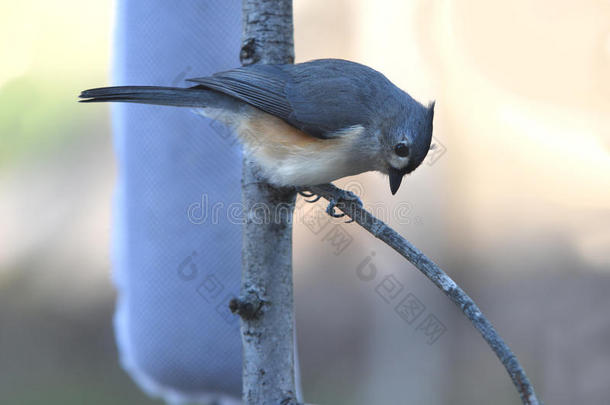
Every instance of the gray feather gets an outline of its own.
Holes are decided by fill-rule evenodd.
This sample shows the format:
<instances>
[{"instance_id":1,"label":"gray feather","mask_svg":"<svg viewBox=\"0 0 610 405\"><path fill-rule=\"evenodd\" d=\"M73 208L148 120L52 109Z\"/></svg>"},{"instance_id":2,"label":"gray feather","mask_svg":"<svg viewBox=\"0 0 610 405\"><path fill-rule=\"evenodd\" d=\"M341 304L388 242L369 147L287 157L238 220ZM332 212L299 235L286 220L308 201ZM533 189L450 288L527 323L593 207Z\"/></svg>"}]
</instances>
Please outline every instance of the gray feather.
<instances>
[{"instance_id":1,"label":"gray feather","mask_svg":"<svg viewBox=\"0 0 610 405\"><path fill-rule=\"evenodd\" d=\"M221 99L227 99L227 97L212 91L206 90L187 88L178 88L151 86L121 86L117 87L108 87L92 89L83 91L79 97L83 99L79 102L103 102L114 101L149 104L188 107L203 107L212 104L217 105Z\"/></svg>"},{"instance_id":2,"label":"gray feather","mask_svg":"<svg viewBox=\"0 0 610 405\"><path fill-rule=\"evenodd\" d=\"M252 65L218 73L210 77L188 79L200 85L196 87L213 89L241 100L266 112L274 115L313 136L326 139L338 136L343 128L359 125L366 126L384 111L383 116L387 116L390 108L403 103L388 103L388 99L396 101L409 96L389 82L381 73L357 63L335 59L324 59L293 65Z\"/></svg>"}]
</instances>

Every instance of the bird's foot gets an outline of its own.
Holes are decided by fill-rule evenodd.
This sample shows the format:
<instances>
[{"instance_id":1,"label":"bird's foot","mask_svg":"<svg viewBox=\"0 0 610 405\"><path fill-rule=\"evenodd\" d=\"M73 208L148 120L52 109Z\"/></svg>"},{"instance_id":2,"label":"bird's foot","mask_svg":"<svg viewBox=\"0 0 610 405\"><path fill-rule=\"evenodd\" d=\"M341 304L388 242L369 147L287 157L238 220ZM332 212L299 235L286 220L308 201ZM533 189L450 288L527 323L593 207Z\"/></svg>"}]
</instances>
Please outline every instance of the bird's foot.
<instances>
[{"instance_id":1,"label":"bird's foot","mask_svg":"<svg viewBox=\"0 0 610 405\"><path fill-rule=\"evenodd\" d=\"M333 198L329 200L329 204L327 207L326 212L331 216L337 218L341 218L347 214L341 213L337 213L335 210L337 204L338 204L339 200L343 200L354 203L361 207L363 206L363 204L359 197L350 191L340 189L340 195L338 199ZM348 223L355 222L351 219L345 222Z\"/></svg>"},{"instance_id":2,"label":"bird's foot","mask_svg":"<svg viewBox=\"0 0 610 405\"><path fill-rule=\"evenodd\" d=\"M332 217L337 218L341 218L345 216L345 213L341 213L336 211L336 207L340 200L352 201L356 203L360 208L364 205L358 196L351 192L346 190L339 190L340 194L338 198L333 197L329 199L329 203L326 209L326 213ZM298 194L306 198L311 198L304 200L310 203L316 202L322 197L307 189L299 189ZM348 223L355 222L351 219L345 222Z\"/></svg>"}]
</instances>

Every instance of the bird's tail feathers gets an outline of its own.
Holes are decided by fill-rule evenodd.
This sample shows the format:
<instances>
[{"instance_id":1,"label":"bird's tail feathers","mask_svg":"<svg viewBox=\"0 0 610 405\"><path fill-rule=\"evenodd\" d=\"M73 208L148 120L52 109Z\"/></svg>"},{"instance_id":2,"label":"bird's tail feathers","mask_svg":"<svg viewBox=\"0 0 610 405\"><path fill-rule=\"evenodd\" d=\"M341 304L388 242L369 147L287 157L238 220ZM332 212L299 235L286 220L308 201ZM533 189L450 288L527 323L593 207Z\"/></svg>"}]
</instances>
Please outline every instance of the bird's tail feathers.
<instances>
[{"instance_id":1,"label":"bird's tail feathers","mask_svg":"<svg viewBox=\"0 0 610 405\"><path fill-rule=\"evenodd\" d=\"M208 90L192 88L181 88L150 86L119 86L117 87L107 87L91 89L83 91L79 97L81 102L125 102L160 105L188 107L204 107L208 105L214 96L213 92Z\"/></svg>"}]
</instances>

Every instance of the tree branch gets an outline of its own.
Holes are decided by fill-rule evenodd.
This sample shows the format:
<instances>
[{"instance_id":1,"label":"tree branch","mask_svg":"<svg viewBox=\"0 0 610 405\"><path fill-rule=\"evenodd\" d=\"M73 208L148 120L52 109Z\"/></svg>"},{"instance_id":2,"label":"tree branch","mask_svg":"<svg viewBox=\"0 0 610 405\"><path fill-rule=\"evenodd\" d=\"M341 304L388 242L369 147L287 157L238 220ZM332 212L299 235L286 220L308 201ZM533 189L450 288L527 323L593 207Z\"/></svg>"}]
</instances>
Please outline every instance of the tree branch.
<instances>
[{"instance_id":1,"label":"tree branch","mask_svg":"<svg viewBox=\"0 0 610 405\"><path fill-rule=\"evenodd\" d=\"M533 387L516 357L470 297L438 266L408 241L382 221L372 215L358 204L359 200L346 198L346 192L331 184L326 184L312 187L308 187L310 191L335 204L337 208L373 235L387 244L409 261L438 287L452 301L457 305L480 333L499 359L506 369L519 393L523 404L530 405L537 405L542 404L537 398Z\"/></svg>"},{"instance_id":2,"label":"tree branch","mask_svg":"<svg viewBox=\"0 0 610 405\"><path fill-rule=\"evenodd\" d=\"M296 392L294 372L294 322L292 268L292 218L296 192L292 189L277 189L266 183L261 177L257 165L246 157L243 162L242 199L245 220L243 229L241 293L239 299L231 300L230 309L240 315L243 352L243 403L247 405L272 404L296 405ZM244 65L255 63L292 63L294 58L293 39L292 0L243 0L243 39L240 59Z\"/></svg>"}]
</instances>

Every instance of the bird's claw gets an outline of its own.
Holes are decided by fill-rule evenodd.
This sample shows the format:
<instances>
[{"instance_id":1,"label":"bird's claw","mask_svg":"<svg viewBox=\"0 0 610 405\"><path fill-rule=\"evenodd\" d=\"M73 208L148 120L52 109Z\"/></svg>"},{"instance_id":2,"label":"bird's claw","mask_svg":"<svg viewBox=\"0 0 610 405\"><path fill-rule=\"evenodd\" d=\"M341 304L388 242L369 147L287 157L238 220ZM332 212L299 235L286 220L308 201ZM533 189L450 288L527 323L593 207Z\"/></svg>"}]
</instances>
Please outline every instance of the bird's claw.
<instances>
[{"instance_id":1,"label":"bird's claw","mask_svg":"<svg viewBox=\"0 0 610 405\"><path fill-rule=\"evenodd\" d=\"M347 215L345 213L341 213L336 211L338 200L334 198L329 200L329 203L326 209L326 213L330 216L334 218L341 218ZM351 192L346 190L341 190L341 194L340 199L344 200L353 201L361 208L363 204L358 196ZM315 197L312 199L306 199L307 202L312 203L316 202L322 197L309 190L304 189L298 190L298 194L306 198ZM351 219L345 222L348 223L355 222Z\"/></svg>"},{"instance_id":2,"label":"bird's claw","mask_svg":"<svg viewBox=\"0 0 610 405\"><path fill-rule=\"evenodd\" d=\"M317 195L314 193L310 191L306 190L302 190L298 191L298 194L306 198L305 201L309 203L314 203L318 201L321 197L322 196ZM307 199L307 198L315 197L312 199Z\"/></svg>"},{"instance_id":3,"label":"bird's claw","mask_svg":"<svg viewBox=\"0 0 610 405\"><path fill-rule=\"evenodd\" d=\"M350 191L344 190L340 190L342 200L352 201L352 202L356 203L359 207L363 207L363 204L359 197ZM344 212L337 216L332 214L337 203L338 202L334 200L329 203L329 205L327 208L327 213L332 216L337 218L345 216ZM354 222L354 219L351 219L345 222L348 223Z\"/></svg>"},{"instance_id":4,"label":"bird's claw","mask_svg":"<svg viewBox=\"0 0 610 405\"><path fill-rule=\"evenodd\" d=\"M343 213L337 213L335 210L337 202L337 201L333 199L331 199L326 209L326 213L332 217L336 218L340 218L345 216L345 214ZM351 219L350 221L347 222L351 222Z\"/></svg>"}]
</instances>

